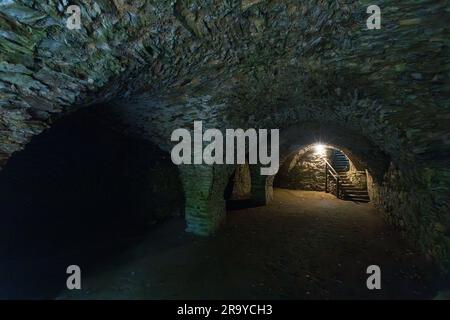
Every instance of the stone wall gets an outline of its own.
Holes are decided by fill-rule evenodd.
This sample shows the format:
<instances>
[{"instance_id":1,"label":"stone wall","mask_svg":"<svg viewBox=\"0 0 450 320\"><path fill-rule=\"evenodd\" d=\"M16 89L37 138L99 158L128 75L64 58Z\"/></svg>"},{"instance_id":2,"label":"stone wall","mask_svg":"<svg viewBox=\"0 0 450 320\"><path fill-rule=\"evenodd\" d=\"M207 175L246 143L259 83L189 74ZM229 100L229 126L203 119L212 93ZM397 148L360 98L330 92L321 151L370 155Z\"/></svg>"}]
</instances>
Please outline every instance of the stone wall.
<instances>
[{"instance_id":1,"label":"stone wall","mask_svg":"<svg viewBox=\"0 0 450 320\"><path fill-rule=\"evenodd\" d=\"M347 173L347 176L354 186L364 189L367 185L367 181L366 168L360 168L364 170L358 170L358 168L354 165L352 161L349 161L349 169Z\"/></svg>"},{"instance_id":2,"label":"stone wall","mask_svg":"<svg viewBox=\"0 0 450 320\"><path fill-rule=\"evenodd\" d=\"M431 195L424 190L426 182L417 180L418 175L414 178L392 162L389 169L384 176L382 182L376 182L370 174L367 174L368 186L368 190L371 201L378 207L388 223L399 229L405 238L420 248L428 256L438 262L441 268L445 269L449 262L447 254L449 243L450 231L448 227L450 221L450 217L442 213L437 205L440 200L436 198L437 194ZM403 169L408 172L408 167Z\"/></svg>"},{"instance_id":3,"label":"stone wall","mask_svg":"<svg viewBox=\"0 0 450 320\"><path fill-rule=\"evenodd\" d=\"M327 148L325 154L318 154L314 149L314 147L308 147L291 156L284 162L275 178L274 183L274 187L303 190L316 191L325 191L325 160L331 161L332 149Z\"/></svg>"}]
</instances>

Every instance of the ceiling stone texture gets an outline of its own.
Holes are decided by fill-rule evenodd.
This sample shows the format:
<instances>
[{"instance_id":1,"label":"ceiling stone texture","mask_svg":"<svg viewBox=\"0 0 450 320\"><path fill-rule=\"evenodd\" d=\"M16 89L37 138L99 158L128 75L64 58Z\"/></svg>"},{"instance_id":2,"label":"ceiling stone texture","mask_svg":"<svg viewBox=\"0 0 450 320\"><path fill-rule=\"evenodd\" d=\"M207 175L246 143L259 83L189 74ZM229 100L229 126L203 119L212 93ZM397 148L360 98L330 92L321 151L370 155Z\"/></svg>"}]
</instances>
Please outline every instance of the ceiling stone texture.
<instances>
[{"instance_id":1,"label":"ceiling stone texture","mask_svg":"<svg viewBox=\"0 0 450 320\"><path fill-rule=\"evenodd\" d=\"M116 126L149 139L168 151L171 130L181 127L191 128L194 120L203 120L204 126L222 128L287 128L304 123L315 123L323 127L342 127L369 141L376 151L391 161L390 181L401 181L401 187L394 187L403 202L412 202L404 210L417 212L412 232L424 238L424 250L442 261L448 260L450 249L450 103L449 1L415 0L380 0L376 2L382 9L382 30L366 30L367 8L371 1L313 0L296 1L290 0L176 0L122 0L72 1L81 7L81 30L69 30L66 26L65 1L39 1L9 0L0 2L0 167L4 166L10 156L59 118L81 107L108 102L110 116L121 123ZM352 149L350 140L341 147Z\"/></svg>"}]
</instances>

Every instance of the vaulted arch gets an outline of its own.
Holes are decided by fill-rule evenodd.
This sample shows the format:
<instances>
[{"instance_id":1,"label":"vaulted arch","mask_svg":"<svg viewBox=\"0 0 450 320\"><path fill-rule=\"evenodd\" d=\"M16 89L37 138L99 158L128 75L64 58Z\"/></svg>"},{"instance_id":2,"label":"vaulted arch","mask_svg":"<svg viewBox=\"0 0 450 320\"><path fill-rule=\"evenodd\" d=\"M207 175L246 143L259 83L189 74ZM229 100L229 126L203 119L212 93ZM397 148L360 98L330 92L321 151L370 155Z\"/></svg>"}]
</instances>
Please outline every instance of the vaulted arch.
<instances>
[{"instance_id":1,"label":"vaulted arch","mask_svg":"<svg viewBox=\"0 0 450 320\"><path fill-rule=\"evenodd\" d=\"M170 134L174 128L191 128L193 120L203 120L206 126L217 128L280 128L283 133L280 148L282 159L301 147L321 140L342 150L359 166L367 168L373 179L372 197L387 214L389 221L403 229L410 239L416 239L423 251L444 265L449 265L449 200L448 196L450 141L447 121L450 115L447 81L449 72L447 35L449 14L445 4L430 0L383 1L383 7L396 9L384 11L382 30L366 30L366 1L339 2L335 1L210 1L204 0L152 1L80 1L81 29L72 31L66 27L65 6L55 1L37 1L13 0L0 3L0 167L4 167L10 157L59 119L82 107L88 107L100 102L111 102L110 114L118 117L121 131L150 140L166 151L170 150ZM187 201L188 230L200 234L212 234L224 218L223 189L230 174L229 168L201 167L181 169ZM264 183L255 178L252 183L261 203L270 199L270 179L263 179Z\"/></svg>"}]
</instances>

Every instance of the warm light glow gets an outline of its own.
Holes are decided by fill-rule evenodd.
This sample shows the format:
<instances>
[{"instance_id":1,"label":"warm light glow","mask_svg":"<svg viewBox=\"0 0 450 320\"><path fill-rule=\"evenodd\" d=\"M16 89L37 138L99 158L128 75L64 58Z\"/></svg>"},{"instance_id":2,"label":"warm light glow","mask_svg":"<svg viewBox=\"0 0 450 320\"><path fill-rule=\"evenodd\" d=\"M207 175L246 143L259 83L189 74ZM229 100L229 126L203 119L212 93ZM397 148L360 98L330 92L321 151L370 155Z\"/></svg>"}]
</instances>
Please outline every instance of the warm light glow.
<instances>
[{"instance_id":1,"label":"warm light glow","mask_svg":"<svg viewBox=\"0 0 450 320\"><path fill-rule=\"evenodd\" d=\"M321 144L317 144L313 147L315 148L315 152L318 154L324 154L325 152L325 146Z\"/></svg>"}]
</instances>

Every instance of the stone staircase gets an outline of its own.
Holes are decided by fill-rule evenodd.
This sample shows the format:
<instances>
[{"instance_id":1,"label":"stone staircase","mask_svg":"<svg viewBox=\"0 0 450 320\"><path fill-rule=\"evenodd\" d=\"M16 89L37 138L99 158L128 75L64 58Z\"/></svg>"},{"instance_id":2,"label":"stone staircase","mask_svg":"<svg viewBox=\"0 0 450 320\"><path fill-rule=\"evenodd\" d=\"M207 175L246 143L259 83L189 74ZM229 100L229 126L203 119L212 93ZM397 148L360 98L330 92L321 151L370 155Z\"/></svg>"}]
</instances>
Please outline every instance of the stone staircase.
<instances>
[{"instance_id":1,"label":"stone staircase","mask_svg":"<svg viewBox=\"0 0 450 320\"><path fill-rule=\"evenodd\" d=\"M344 201L345 200L360 202L371 202L368 194L367 187L361 188L353 184L348 177L348 172L350 165L348 158L341 152L336 150L333 155L331 164L338 174L341 182L340 186Z\"/></svg>"}]
</instances>

